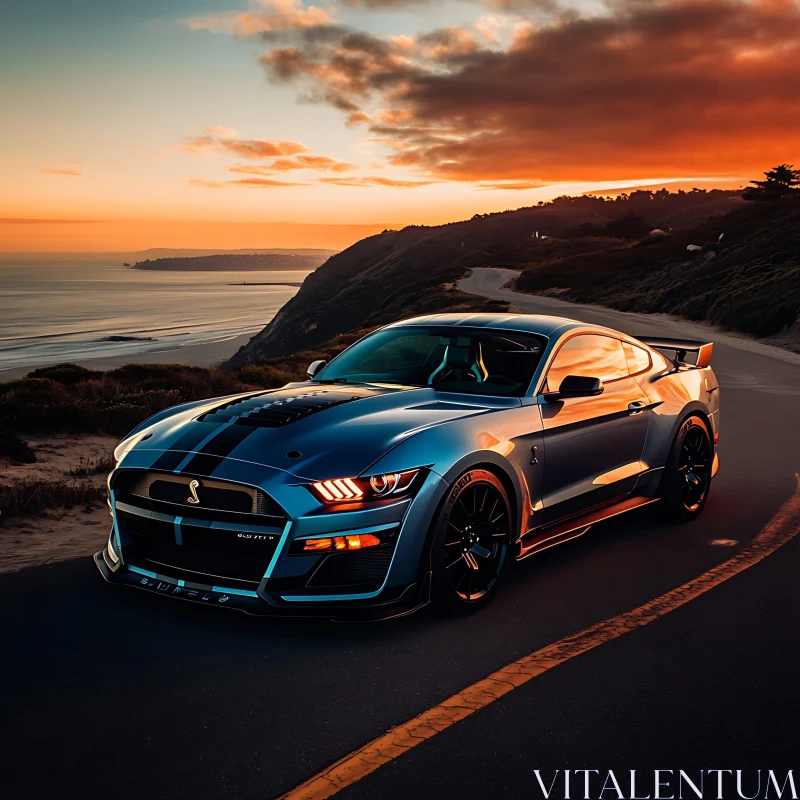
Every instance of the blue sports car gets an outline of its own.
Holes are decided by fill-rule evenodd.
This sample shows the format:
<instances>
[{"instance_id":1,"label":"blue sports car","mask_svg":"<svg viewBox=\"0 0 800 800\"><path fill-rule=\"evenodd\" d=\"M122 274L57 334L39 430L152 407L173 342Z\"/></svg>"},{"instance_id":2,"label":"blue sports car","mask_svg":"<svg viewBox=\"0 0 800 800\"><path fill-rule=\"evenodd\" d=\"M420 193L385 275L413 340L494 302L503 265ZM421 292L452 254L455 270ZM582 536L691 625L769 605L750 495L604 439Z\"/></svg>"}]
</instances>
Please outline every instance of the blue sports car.
<instances>
[{"instance_id":1,"label":"blue sports car","mask_svg":"<svg viewBox=\"0 0 800 800\"><path fill-rule=\"evenodd\" d=\"M701 513L718 467L719 387L711 366L712 343L633 337L608 329L557 317L489 314L425 316L390 325L363 338L331 361L311 364L307 381L269 390L187 404L159 413L131 432L115 450L116 467L107 481L113 525L107 546L94 559L106 580L208 605L221 605L259 614L383 618L405 614L431 601L456 614L484 606L497 591L510 558L521 559L585 533L596 522L657 501L670 517L688 521Z\"/></svg>"}]
</instances>

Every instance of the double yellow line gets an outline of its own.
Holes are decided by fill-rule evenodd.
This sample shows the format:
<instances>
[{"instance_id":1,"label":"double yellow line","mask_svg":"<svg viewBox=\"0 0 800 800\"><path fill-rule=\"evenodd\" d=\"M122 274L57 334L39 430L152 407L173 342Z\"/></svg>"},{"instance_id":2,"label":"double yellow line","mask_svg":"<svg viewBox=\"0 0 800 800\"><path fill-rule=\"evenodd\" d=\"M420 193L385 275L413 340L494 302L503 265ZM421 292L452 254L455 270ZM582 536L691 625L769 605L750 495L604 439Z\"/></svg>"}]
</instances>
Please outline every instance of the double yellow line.
<instances>
[{"instance_id":1,"label":"double yellow line","mask_svg":"<svg viewBox=\"0 0 800 800\"><path fill-rule=\"evenodd\" d=\"M800 528L800 476L796 476L797 486L794 495L784 504L766 527L734 557L684 584L635 609L599 623L517 660L477 682L410 720L394 728L338 761L282 796L280 800L324 800L363 778L413 748L536 677L576 656L645 626L682 606L759 562L793 538Z\"/></svg>"}]
</instances>

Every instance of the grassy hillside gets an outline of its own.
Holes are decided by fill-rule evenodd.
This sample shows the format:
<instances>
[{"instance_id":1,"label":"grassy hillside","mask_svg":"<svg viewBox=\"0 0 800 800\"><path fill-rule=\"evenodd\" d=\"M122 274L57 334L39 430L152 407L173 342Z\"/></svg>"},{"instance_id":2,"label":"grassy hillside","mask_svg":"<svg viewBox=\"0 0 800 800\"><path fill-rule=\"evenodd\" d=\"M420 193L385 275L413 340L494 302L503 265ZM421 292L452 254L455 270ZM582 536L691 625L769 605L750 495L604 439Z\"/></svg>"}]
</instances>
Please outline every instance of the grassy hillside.
<instances>
[{"instance_id":1,"label":"grassy hillside","mask_svg":"<svg viewBox=\"0 0 800 800\"><path fill-rule=\"evenodd\" d=\"M648 230L657 225L695 224L743 203L737 192L713 191L709 192L673 193L635 192L615 200L592 197L565 197L531 208L488 215L477 215L472 220L435 227L414 226L365 239L330 259L306 280L299 293L279 313L272 322L226 364L235 367L321 345L337 335L358 328L372 327L416 314L442 311L503 310L504 306L455 292L449 287L471 267L495 265L524 267L564 254L588 253L621 245L621 241L593 240L583 234L595 230L603 236L610 230L624 236L629 228Z\"/></svg>"},{"instance_id":2,"label":"grassy hillside","mask_svg":"<svg viewBox=\"0 0 800 800\"><path fill-rule=\"evenodd\" d=\"M23 378L0 384L0 456L19 462L32 461L32 453L15 434L46 434L56 432L85 433L107 433L121 437L145 419L160 411L177 404L265 388L275 388L294 381L305 380L307 365L319 358L331 358L354 341L367 333L369 329L360 329L335 338L311 351L300 351L288 356L273 358L232 370L174 365L128 365L112 371L95 371L73 364L63 364L34 370Z\"/></svg>"},{"instance_id":3,"label":"grassy hillside","mask_svg":"<svg viewBox=\"0 0 800 800\"><path fill-rule=\"evenodd\" d=\"M707 320L727 328L761 337L774 336L796 326L800 304L800 201L792 198L773 202L747 203L725 215L717 216L689 230L677 230L666 236L650 237L632 242L604 239L596 240L597 250L568 252L573 240L562 243L561 253L555 249L524 269L517 282L517 289L534 293L557 291L560 298L576 301L598 303L624 310L671 313L694 320ZM701 246L702 250L689 252L688 245Z\"/></svg>"}]
</instances>

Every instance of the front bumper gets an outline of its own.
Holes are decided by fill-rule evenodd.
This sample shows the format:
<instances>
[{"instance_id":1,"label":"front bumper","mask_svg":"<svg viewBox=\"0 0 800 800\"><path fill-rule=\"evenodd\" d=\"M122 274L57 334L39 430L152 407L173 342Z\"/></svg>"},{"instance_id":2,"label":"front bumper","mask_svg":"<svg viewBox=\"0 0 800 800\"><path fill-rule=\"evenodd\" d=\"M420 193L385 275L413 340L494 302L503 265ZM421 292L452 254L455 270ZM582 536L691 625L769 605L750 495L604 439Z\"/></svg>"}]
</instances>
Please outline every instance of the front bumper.
<instances>
[{"instance_id":1,"label":"front bumper","mask_svg":"<svg viewBox=\"0 0 800 800\"><path fill-rule=\"evenodd\" d=\"M408 613L429 602L427 539L430 522L446 484L438 475L430 472L414 497L402 501L332 513L318 507L304 488L298 494L308 505L287 502L288 491L279 497L283 505L293 511L282 530L223 522L203 522L185 513L181 516L133 507L125 496L119 497L112 480L110 499L114 524L108 548L96 554L94 560L105 580L204 605L216 605L267 616L382 619ZM323 555L298 553L297 542L310 538L355 534L374 533L387 544L360 553ZM245 575L228 571L225 554L199 565L193 554L218 547L215 543L225 538L229 544L234 538L243 547L249 547L245 568L254 574ZM166 549L152 553L138 544L155 533ZM223 575L238 575L229 580Z\"/></svg>"},{"instance_id":2,"label":"front bumper","mask_svg":"<svg viewBox=\"0 0 800 800\"><path fill-rule=\"evenodd\" d=\"M428 603L430 599L430 572L423 575L421 580L397 591L384 592L383 596L365 601L341 601L334 603L320 603L300 607L274 604L259 593L196 584L117 563L113 565L105 548L94 555L94 561L104 579L108 582L144 590L159 595L202 605L233 609L255 616L321 618L339 620L381 620L406 615L415 611Z\"/></svg>"}]
</instances>

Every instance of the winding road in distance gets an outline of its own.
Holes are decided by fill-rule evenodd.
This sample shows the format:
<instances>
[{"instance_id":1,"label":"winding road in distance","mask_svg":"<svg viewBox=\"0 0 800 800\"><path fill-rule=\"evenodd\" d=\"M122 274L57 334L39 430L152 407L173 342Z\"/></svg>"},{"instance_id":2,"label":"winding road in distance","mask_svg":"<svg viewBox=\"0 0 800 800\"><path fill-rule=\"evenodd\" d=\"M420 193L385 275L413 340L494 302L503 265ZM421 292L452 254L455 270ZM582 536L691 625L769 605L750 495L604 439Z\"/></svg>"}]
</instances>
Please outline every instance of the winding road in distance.
<instances>
[{"instance_id":1,"label":"winding road in distance","mask_svg":"<svg viewBox=\"0 0 800 800\"><path fill-rule=\"evenodd\" d=\"M0 576L0 678L0 762L5 796L155 800L328 796L335 785L325 775L296 793L293 789L373 740L471 686L482 703L433 730L383 749L379 768L362 753L345 762L349 778L336 777L339 798L542 798L533 770L550 779L556 769L640 770L762 769L796 770L800 741L800 694L797 690L800 620L800 494L795 473L800 472L800 356L689 323L562 302L503 290L510 272L478 269L459 286L467 291L509 301L523 312L570 316L640 335L709 336L717 342L713 363L722 387L721 468L702 519L685 526L664 524L656 507L600 524L583 537L514 566L494 603L474 616L445 620L428 611L383 624L273 621L182 603L103 583L90 557ZM482 680L488 675L543 649L551 668L513 689ZM591 649L574 647L577 632L618 617L635 623ZM650 603L687 583L702 589L675 602ZM747 558L749 567L735 575L729 561ZM583 797L581 778L571 796Z\"/></svg>"}]
</instances>

